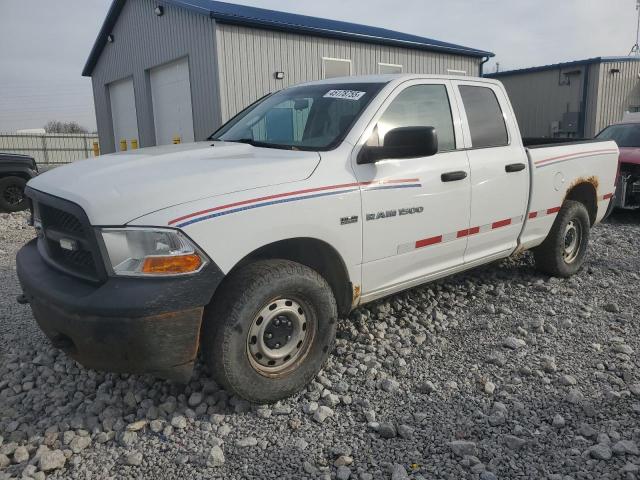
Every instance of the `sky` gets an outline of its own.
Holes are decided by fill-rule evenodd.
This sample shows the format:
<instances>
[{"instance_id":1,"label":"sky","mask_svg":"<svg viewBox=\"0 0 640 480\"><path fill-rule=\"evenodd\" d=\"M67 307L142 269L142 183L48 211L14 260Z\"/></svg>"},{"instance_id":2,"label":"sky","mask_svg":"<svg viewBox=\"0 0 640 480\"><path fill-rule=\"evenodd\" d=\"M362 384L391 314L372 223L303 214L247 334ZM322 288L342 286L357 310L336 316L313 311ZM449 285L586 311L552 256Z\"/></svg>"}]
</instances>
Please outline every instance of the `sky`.
<instances>
[{"instance_id":1,"label":"sky","mask_svg":"<svg viewBox=\"0 0 640 480\"><path fill-rule=\"evenodd\" d=\"M494 52L497 56L487 66L485 71L494 72L497 64L504 70L600 56L627 55L636 40L636 0L326 0L314 2L295 0L236 0L237 3L377 26ZM49 120L76 121L93 132L96 127L90 79L81 77L81 71L112 0L0 0L0 132L11 132L17 129L40 128Z\"/></svg>"}]
</instances>

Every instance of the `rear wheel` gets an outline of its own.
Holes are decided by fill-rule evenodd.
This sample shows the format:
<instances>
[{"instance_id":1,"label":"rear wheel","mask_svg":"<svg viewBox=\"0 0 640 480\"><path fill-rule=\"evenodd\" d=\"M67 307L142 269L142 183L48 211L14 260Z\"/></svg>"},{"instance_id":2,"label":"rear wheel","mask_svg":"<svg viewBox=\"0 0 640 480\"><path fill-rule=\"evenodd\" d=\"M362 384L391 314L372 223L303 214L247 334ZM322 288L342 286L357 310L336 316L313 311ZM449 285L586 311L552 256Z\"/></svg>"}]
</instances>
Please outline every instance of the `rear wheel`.
<instances>
[{"instance_id":1,"label":"rear wheel","mask_svg":"<svg viewBox=\"0 0 640 480\"><path fill-rule=\"evenodd\" d=\"M0 179L0 211L11 212L15 212L25 210L28 206L27 200L24 191L26 184L26 180L20 177L11 176Z\"/></svg>"},{"instance_id":2,"label":"rear wheel","mask_svg":"<svg viewBox=\"0 0 640 480\"><path fill-rule=\"evenodd\" d=\"M325 280L315 271L298 263L282 260L267 260L254 263L240 269L227 280L206 312L202 344L203 355L215 379L232 392L252 402L269 403L290 396L305 387L323 366L333 346L337 325L337 306L331 289Z\"/></svg>"},{"instance_id":3,"label":"rear wheel","mask_svg":"<svg viewBox=\"0 0 640 480\"><path fill-rule=\"evenodd\" d=\"M568 277L577 273L584 263L589 241L591 227L588 212L582 203L574 201L566 201L559 213L547 238L542 245L533 250L537 268L544 273L560 277Z\"/></svg>"}]
</instances>

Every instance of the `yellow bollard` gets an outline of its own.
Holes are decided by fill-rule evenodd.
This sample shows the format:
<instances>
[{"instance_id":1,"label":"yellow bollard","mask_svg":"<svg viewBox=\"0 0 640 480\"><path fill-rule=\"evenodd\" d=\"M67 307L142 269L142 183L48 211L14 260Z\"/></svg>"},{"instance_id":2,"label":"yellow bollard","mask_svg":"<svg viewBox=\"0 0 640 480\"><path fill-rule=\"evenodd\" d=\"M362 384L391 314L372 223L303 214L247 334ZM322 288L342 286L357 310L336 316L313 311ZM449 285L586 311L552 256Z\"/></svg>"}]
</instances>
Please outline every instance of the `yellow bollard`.
<instances>
[{"instance_id":1,"label":"yellow bollard","mask_svg":"<svg viewBox=\"0 0 640 480\"><path fill-rule=\"evenodd\" d=\"M132 139L131 142L131 149L134 150L138 149L138 140L136 139Z\"/></svg>"},{"instance_id":2,"label":"yellow bollard","mask_svg":"<svg viewBox=\"0 0 640 480\"><path fill-rule=\"evenodd\" d=\"M181 137L178 135L177 135L173 137L173 144L180 144L181 142Z\"/></svg>"},{"instance_id":3,"label":"yellow bollard","mask_svg":"<svg viewBox=\"0 0 640 480\"><path fill-rule=\"evenodd\" d=\"M93 149L94 157L96 157L100 156L100 150L99 143L96 141L94 141L93 144Z\"/></svg>"},{"instance_id":4,"label":"yellow bollard","mask_svg":"<svg viewBox=\"0 0 640 480\"><path fill-rule=\"evenodd\" d=\"M120 150L123 151L127 151L127 141L126 139L122 139L120 142Z\"/></svg>"}]
</instances>

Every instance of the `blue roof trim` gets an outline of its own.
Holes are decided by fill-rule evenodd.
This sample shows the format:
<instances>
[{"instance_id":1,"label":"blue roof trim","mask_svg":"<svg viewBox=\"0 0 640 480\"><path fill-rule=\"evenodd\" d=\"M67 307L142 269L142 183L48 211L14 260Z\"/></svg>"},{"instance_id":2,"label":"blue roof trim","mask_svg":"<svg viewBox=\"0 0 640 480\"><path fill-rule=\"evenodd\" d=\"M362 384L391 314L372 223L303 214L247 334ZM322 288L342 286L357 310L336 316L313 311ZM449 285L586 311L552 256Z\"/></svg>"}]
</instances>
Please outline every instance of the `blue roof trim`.
<instances>
[{"instance_id":1,"label":"blue roof trim","mask_svg":"<svg viewBox=\"0 0 640 480\"><path fill-rule=\"evenodd\" d=\"M527 68L511 70L494 73L485 74L484 77L491 78L498 78L506 76L538 72L582 66L600 63L615 62L640 61L640 57L631 57L627 56L623 57L611 56L609 57L598 57L581 60L560 63Z\"/></svg>"},{"instance_id":2,"label":"blue roof trim","mask_svg":"<svg viewBox=\"0 0 640 480\"><path fill-rule=\"evenodd\" d=\"M480 50L387 29L334 20L320 18L210 0L158 0L161 3L187 9L200 14L205 14L220 22L270 29L314 34L318 36L354 40L366 42L463 55L481 58L495 56L492 52ZM107 41L107 37L111 32L127 0L114 0L83 70L83 76L90 76Z\"/></svg>"}]
</instances>

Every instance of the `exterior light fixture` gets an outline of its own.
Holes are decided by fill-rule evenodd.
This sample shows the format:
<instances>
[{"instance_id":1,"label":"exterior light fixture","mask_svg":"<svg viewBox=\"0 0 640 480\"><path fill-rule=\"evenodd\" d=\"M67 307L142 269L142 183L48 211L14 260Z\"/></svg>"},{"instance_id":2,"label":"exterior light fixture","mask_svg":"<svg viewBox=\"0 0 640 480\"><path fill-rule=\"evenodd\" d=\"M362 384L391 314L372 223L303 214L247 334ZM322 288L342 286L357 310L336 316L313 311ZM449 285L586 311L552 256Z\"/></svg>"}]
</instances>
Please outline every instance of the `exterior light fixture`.
<instances>
[{"instance_id":1,"label":"exterior light fixture","mask_svg":"<svg viewBox=\"0 0 640 480\"><path fill-rule=\"evenodd\" d=\"M279 80L283 80L285 76L285 73L280 71L279 72L275 72L275 79Z\"/></svg>"},{"instance_id":2,"label":"exterior light fixture","mask_svg":"<svg viewBox=\"0 0 640 480\"><path fill-rule=\"evenodd\" d=\"M154 10L155 15L160 16L162 16L164 13L164 7L162 6L156 6Z\"/></svg>"},{"instance_id":3,"label":"exterior light fixture","mask_svg":"<svg viewBox=\"0 0 640 480\"><path fill-rule=\"evenodd\" d=\"M108 43L114 43L114 36L113 34L109 34L107 38Z\"/></svg>"}]
</instances>

